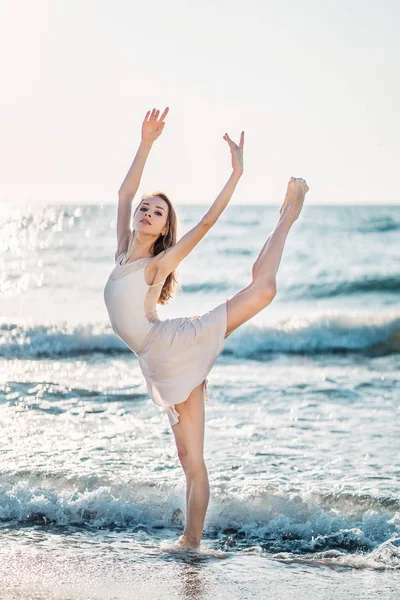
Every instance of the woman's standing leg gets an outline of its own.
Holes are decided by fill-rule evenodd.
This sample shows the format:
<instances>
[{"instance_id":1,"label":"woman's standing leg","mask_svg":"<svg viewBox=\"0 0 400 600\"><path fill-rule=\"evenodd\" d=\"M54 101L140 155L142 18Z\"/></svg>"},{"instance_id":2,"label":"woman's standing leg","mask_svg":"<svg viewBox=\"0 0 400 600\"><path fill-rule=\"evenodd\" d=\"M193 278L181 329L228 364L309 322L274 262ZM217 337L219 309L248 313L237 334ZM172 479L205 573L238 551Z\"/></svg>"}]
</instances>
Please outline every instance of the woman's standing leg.
<instances>
[{"instance_id":1,"label":"woman's standing leg","mask_svg":"<svg viewBox=\"0 0 400 600\"><path fill-rule=\"evenodd\" d=\"M204 426L205 416L203 383L193 389L185 402L174 405L179 415L179 423L172 426L178 452L178 456L186 476L186 521L183 535L178 542L177 546L199 547L209 499L209 483L207 470L203 456L204 446Z\"/></svg>"}]
</instances>

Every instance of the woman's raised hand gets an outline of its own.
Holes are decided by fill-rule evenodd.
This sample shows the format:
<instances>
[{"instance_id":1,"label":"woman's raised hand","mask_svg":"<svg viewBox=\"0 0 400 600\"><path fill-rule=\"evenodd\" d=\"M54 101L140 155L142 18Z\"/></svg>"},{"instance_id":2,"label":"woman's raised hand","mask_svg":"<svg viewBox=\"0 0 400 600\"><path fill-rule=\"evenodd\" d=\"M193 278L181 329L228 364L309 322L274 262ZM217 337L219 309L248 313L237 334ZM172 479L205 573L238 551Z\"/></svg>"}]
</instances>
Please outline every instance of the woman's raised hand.
<instances>
[{"instance_id":1,"label":"woman's raised hand","mask_svg":"<svg viewBox=\"0 0 400 600\"><path fill-rule=\"evenodd\" d=\"M165 125L164 120L169 110L168 106L164 111L160 118L159 115L160 111L153 108L152 112L148 111L142 124L142 141L147 142L152 142L160 136L162 132Z\"/></svg>"},{"instance_id":2,"label":"woman's raised hand","mask_svg":"<svg viewBox=\"0 0 400 600\"><path fill-rule=\"evenodd\" d=\"M234 172L241 174L243 173L243 158L244 136L244 131L242 131L240 137L239 146L231 140L227 133L222 137L228 142L231 151L232 161L232 165Z\"/></svg>"}]
</instances>

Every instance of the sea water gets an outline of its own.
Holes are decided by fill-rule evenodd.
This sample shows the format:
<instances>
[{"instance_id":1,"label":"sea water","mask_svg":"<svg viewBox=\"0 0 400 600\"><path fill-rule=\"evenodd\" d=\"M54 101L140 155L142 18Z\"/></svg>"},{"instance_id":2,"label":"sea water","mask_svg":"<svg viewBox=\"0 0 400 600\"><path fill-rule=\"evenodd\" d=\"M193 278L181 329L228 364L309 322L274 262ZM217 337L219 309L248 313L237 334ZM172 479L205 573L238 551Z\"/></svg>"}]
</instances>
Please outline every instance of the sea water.
<instances>
[{"instance_id":1,"label":"sea water","mask_svg":"<svg viewBox=\"0 0 400 600\"><path fill-rule=\"evenodd\" d=\"M1 290L0 311L0 575L0 597L71 598L308 598L396 598L400 583L399 409L400 391L400 206L304 206L302 214L290 230L277 275L277 294L272 303L229 337L209 376L210 401L206 406L204 454L210 481L210 500L203 531L203 545L226 553L224 561L205 554L178 555L160 550L163 543L175 540L182 534L185 509L185 480L166 413L149 398L136 358L110 328L102 293L113 264L116 247L116 205L9 205L0 205ZM217 223L178 268L181 291L165 306L157 306L160 318L202 314L251 283L251 266L279 218L278 206L229 205ZM208 207L178 205L182 235L197 223Z\"/></svg>"}]
</instances>

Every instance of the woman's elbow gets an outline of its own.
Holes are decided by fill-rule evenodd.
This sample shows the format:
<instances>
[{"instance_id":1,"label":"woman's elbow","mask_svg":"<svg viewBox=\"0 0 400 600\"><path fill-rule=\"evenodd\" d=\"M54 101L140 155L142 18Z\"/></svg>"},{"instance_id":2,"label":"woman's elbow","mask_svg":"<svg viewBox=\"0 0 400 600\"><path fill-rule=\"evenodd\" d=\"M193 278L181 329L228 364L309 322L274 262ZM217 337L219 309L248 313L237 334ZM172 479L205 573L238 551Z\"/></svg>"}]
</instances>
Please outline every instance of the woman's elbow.
<instances>
[{"instance_id":1,"label":"woman's elbow","mask_svg":"<svg viewBox=\"0 0 400 600\"><path fill-rule=\"evenodd\" d=\"M211 220L209 217L206 216L202 218L202 219L200 222L204 227L208 229L212 227L215 223L216 221Z\"/></svg>"}]
</instances>

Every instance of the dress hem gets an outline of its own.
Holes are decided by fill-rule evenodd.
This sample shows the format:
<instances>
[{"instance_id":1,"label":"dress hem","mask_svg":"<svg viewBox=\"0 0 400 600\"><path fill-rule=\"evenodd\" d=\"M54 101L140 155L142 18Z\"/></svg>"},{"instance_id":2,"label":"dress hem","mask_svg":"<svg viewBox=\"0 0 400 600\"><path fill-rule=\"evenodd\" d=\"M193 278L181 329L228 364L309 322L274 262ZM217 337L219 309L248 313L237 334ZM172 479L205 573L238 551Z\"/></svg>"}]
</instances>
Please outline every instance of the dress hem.
<instances>
[{"instance_id":1,"label":"dress hem","mask_svg":"<svg viewBox=\"0 0 400 600\"><path fill-rule=\"evenodd\" d=\"M192 390L183 402L173 404L164 408L167 413L171 428L175 425L179 423L179 414L176 409L176 404L181 404L186 401L191 392L200 384L196 384L198 385L193 386ZM228 299L226 299L224 303L225 309L225 334L219 349L217 356L218 357L223 350L226 338L233 333L234 330L227 334L226 335L227 325L227 311L228 313L227 305ZM210 400L208 396L208 376L203 381L203 387L204 401L208 403ZM155 403L160 406L156 401Z\"/></svg>"}]
</instances>

